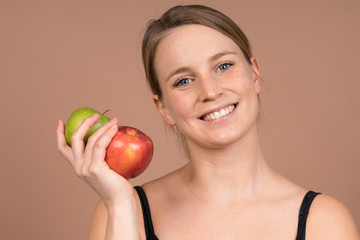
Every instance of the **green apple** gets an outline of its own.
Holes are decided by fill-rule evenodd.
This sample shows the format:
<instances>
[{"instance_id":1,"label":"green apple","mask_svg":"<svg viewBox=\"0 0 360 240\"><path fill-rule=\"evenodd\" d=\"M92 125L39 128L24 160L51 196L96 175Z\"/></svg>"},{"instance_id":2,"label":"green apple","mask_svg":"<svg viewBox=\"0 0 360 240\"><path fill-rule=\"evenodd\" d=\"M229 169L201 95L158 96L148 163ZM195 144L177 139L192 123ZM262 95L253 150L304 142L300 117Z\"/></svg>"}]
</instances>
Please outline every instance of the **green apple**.
<instances>
[{"instance_id":1,"label":"green apple","mask_svg":"<svg viewBox=\"0 0 360 240\"><path fill-rule=\"evenodd\" d=\"M86 107L81 107L77 109L76 109L70 116L66 124L65 129L65 137L69 146L72 146L71 141L71 137L73 134L77 129L82 122L87 118L95 114L95 113L99 113L100 114L100 118L96 124L91 127L85 136L84 139L85 144L86 144L89 137L99 128L106 123L110 121L110 119L97 111L93 109Z\"/></svg>"}]
</instances>

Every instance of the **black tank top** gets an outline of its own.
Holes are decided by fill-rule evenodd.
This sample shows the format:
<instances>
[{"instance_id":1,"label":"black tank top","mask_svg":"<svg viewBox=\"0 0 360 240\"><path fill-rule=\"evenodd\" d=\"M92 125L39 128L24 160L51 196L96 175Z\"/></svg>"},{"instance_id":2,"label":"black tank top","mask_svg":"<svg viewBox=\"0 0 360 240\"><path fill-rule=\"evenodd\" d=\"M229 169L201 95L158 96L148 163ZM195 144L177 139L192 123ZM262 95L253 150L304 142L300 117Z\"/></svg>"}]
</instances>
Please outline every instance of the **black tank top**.
<instances>
[{"instance_id":1,"label":"black tank top","mask_svg":"<svg viewBox=\"0 0 360 240\"><path fill-rule=\"evenodd\" d=\"M298 226L296 240L305 240L306 222L308 214L311 204L313 200L319 193L311 191L308 191L304 197L300 209L298 219ZM138 193L142 208L144 222L146 237L147 240L159 240L155 234L151 218L150 209L148 201L145 193L143 189L139 186L134 187L137 192Z\"/></svg>"}]
</instances>

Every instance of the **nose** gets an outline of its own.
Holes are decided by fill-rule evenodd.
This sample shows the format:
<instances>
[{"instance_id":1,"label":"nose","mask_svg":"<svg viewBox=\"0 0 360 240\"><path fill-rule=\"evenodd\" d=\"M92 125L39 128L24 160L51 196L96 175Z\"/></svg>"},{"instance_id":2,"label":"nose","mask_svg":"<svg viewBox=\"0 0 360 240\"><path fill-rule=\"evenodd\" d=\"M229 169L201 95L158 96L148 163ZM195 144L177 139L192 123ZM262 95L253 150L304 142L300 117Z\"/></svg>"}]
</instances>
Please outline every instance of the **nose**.
<instances>
[{"instance_id":1,"label":"nose","mask_svg":"<svg viewBox=\"0 0 360 240\"><path fill-rule=\"evenodd\" d=\"M209 76L202 78L200 82L201 82L200 86L199 95L200 100L204 102L214 100L221 96L223 92L223 89L220 84L218 79Z\"/></svg>"}]
</instances>

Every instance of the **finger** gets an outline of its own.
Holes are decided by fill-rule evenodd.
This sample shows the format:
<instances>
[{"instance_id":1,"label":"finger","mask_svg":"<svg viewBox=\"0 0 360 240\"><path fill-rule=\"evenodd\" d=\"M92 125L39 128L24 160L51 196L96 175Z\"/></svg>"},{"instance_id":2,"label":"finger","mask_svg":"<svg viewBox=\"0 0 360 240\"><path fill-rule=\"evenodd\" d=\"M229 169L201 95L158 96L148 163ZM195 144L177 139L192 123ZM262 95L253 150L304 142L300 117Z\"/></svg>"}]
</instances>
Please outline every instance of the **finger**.
<instances>
[{"instance_id":1,"label":"finger","mask_svg":"<svg viewBox=\"0 0 360 240\"><path fill-rule=\"evenodd\" d=\"M96 144L97 142L111 127L116 126L117 126L118 122L118 120L119 119L115 118L113 119L99 128L88 140L88 145L92 146Z\"/></svg>"},{"instance_id":2,"label":"finger","mask_svg":"<svg viewBox=\"0 0 360 240\"><path fill-rule=\"evenodd\" d=\"M94 148L97 144L98 140L110 129L115 126L117 128L118 128L117 123L118 125L118 120L116 117L109 122L105 124L96 131L88 140L87 148L85 154L85 158L91 160L94 149ZM86 164L88 165L92 162L90 160L90 162Z\"/></svg>"},{"instance_id":3,"label":"finger","mask_svg":"<svg viewBox=\"0 0 360 240\"><path fill-rule=\"evenodd\" d=\"M74 133L71 138L72 146L72 151L74 158L74 164L75 170L79 176L80 174L81 176L81 170L84 160L84 153L85 145L83 140L90 128L92 126L99 120L100 116L98 113L95 114L85 119Z\"/></svg>"},{"instance_id":4,"label":"finger","mask_svg":"<svg viewBox=\"0 0 360 240\"><path fill-rule=\"evenodd\" d=\"M117 124L112 124L97 140L93 147L92 158L86 158L88 157L85 158L90 160L89 161L87 160L84 165L84 170L88 172L93 173L95 172L98 166L98 163L103 163L105 158L106 152L106 150L111 141L118 131L118 127Z\"/></svg>"},{"instance_id":5,"label":"finger","mask_svg":"<svg viewBox=\"0 0 360 240\"><path fill-rule=\"evenodd\" d=\"M56 132L57 136L57 148L59 153L64 156L64 157L67 161L73 165L73 156L71 148L69 147L65 138L64 131L65 125L63 121L59 119Z\"/></svg>"},{"instance_id":6,"label":"finger","mask_svg":"<svg viewBox=\"0 0 360 240\"><path fill-rule=\"evenodd\" d=\"M79 126L76 130L71 137L71 140L73 151L76 155L80 155L83 153L84 147L85 145L83 140L85 136L89 130L91 126L92 126L98 121L100 116L97 113L85 119Z\"/></svg>"}]
</instances>

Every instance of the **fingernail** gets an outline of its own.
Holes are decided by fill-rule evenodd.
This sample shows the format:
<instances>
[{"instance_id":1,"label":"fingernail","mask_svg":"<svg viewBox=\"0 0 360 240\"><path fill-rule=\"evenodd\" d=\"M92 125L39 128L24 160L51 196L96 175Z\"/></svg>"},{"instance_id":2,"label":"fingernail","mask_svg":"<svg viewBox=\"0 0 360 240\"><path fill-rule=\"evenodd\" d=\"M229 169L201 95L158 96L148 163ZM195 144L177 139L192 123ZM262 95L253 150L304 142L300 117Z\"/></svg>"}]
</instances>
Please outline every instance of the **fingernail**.
<instances>
[{"instance_id":1,"label":"fingernail","mask_svg":"<svg viewBox=\"0 0 360 240\"><path fill-rule=\"evenodd\" d=\"M111 120L112 123L117 121L117 118L115 118Z\"/></svg>"}]
</instances>

